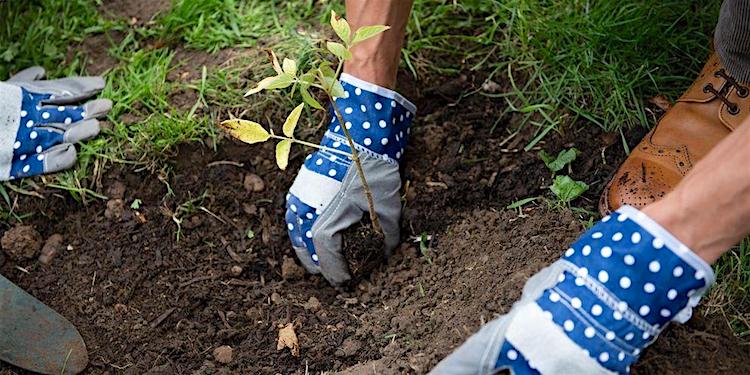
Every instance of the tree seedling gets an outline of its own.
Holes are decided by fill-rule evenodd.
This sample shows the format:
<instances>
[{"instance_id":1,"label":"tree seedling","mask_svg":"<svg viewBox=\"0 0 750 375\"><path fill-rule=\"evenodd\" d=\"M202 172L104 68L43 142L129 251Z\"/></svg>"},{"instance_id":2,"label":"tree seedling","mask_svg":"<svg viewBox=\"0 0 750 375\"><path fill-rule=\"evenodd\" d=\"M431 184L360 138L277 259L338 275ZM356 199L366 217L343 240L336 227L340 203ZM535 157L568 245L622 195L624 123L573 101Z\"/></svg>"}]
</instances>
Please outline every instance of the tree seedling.
<instances>
[{"instance_id":1,"label":"tree seedling","mask_svg":"<svg viewBox=\"0 0 750 375\"><path fill-rule=\"evenodd\" d=\"M274 139L279 141L276 146L276 160L279 168L285 170L288 164L292 143L319 149L349 157L353 160L367 199L371 222L374 230L382 235L382 230L375 210L373 197L365 176L357 149L349 131L345 126L341 127L349 143L351 153L326 147L300 140L294 137L294 132L305 104L315 109L324 110L323 106L317 102L310 92L311 87L321 91L326 95L339 123L344 124L342 114L334 99L344 96L344 89L337 77L341 72L344 62L352 58L352 47L391 28L383 25L364 26L353 32L345 19L337 17L336 13L332 10L330 23L340 42L326 41L325 49L319 48L318 50L332 54L337 62L335 69L324 57L311 62L311 68L303 73L299 71L297 61L285 57L281 64L273 51L270 52L273 67L277 75L262 79L255 88L247 92L245 97L266 90L284 89L291 87L298 90L303 102L293 109L286 119L282 127L283 135L274 134L271 126L268 130L257 122L239 119L232 119L221 122L221 126L232 136L248 144L264 142Z\"/></svg>"}]
</instances>

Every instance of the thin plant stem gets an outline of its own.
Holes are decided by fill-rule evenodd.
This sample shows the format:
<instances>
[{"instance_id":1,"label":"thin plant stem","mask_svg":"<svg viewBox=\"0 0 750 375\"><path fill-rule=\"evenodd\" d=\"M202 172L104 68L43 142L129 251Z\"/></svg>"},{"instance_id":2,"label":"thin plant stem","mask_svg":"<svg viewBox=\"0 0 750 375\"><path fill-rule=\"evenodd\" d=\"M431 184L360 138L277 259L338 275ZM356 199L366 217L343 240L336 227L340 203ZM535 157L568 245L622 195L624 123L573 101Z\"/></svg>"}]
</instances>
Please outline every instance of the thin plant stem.
<instances>
[{"instance_id":1,"label":"thin plant stem","mask_svg":"<svg viewBox=\"0 0 750 375\"><path fill-rule=\"evenodd\" d=\"M357 149L356 149L354 141L350 133L344 124L343 117L331 94L327 92L333 109L336 116L349 143L352 153L352 158L354 162L357 173L362 184L367 201L370 216L373 228L376 232L382 235L383 233L378 216L375 210L373 195L366 180Z\"/></svg>"}]
</instances>

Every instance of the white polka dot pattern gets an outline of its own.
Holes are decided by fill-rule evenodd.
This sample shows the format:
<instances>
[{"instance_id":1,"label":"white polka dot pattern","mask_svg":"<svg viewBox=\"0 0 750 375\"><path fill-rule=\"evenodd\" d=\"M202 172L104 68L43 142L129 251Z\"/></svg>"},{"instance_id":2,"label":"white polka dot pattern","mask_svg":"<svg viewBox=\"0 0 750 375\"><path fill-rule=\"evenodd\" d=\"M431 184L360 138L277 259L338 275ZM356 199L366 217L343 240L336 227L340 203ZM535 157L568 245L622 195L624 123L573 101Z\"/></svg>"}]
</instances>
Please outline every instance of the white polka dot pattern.
<instances>
[{"instance_id":1,"label":"white polka dot pattern","mask_svg":"<svg viewBox=\"0 0 750 375\"><path fill-rule=\"evenodd\" d=\"M652 223L643 219L637 211L628 208L617 212L596 225L565 251L559 264L566 270L557 278L554 286L545 290L535 302L587 356L597 361L602 366L617 373L628 373L630 365L636 361L641 352L680 311L689 310L706 290L713 278L710 268L682 246L677 245L673 238L662 238L663 233L653 227ZM496 368L522 369L517 360L511 362L501 354L498 359ZM502 347L501 353L513 350L518 352L518 359L524 354L506 342Z\"/></svg>"}]
</instances>

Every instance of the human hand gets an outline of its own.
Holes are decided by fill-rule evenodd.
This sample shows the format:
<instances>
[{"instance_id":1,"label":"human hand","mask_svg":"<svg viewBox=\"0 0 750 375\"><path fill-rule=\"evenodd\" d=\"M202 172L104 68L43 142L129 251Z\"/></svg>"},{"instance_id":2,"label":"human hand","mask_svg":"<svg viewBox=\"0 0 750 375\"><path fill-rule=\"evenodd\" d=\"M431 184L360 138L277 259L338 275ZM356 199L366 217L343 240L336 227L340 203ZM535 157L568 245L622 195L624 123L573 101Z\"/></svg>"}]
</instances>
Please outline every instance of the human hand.
<instances>
[{"instance_id":1,"label":"human hand","mask_svg":"<svg viewBox=\"0 0 750 375\"><path fill-rule=\"evenodd\" d=\"M400 242L399 221L401 212L399 163L403 156L415 110L414 105L395 92L358 79L343 73L341 81L346 93L344 98L337 98L335 103L340 110L345 123L341 125L331 110L332 120L321 144L324 148L309 155L290 189L287 199L286 224L293 248L301 262L310 273L320 273L335 287L351 279L346 260L342 252L342 231L359 221L369 209L362 184L349 154L351 150L341 127L346 126L354 139L368 185L373 195L374 203L385 237L385 253L389 253Z\"/></svg>"},{"instance_id":2,"label":"human hand","mask_svg":"<svg viewBox=\"0 0 750 375\"><path fill-rule=\"evenodd\" d=\"M112 102L107 99L97 99L78 105L81 101L97 94L104 88L105 82L101 77L74 77L52 80L41 80L46 72L40 67L32 67L20 72L5 82L0 82L0 181L51 173L70 168L76 163L76 152L74 144L94 137L101 131L97 118L102 117L112 108Z\"/></svg>"},{"instance_id":3,"label":"human hand","mask_svg":"<svg viewBox=\"0 0 750 375\"><path fill-rule=\"evenodd\" d=\"M627 374L645 347L651 344L670 321L685 322L691 317L692 309L714 281L714 275L709 265L648 216L629 206L625 206L593 227L566 251L563 257L528 280L521 298L507 314L488 323L436 367L432 374L490 374L506 368L514 374Z\"/></svg>"}]
</instances>

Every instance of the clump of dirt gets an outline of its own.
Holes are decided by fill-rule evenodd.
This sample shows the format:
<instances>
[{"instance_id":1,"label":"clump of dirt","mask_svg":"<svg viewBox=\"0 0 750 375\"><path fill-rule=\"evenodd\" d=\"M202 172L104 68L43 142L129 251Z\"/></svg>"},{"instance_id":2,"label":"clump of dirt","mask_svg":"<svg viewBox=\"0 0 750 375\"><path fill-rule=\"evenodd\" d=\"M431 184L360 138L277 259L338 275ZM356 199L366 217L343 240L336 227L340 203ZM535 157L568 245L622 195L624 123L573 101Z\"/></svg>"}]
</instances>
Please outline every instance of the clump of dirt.
<instances>
[{"instance_id":1,"label":"clump of dirt","mask_svg":"<svg viewBox=\"0 0 750 375\"><path fill-rule=\"evenodd\" d=\"M38 231L32 225L17 225L4 233L0 242L2 248L9 257L17 259L31 259L36 257L41 248L43 243L43 239Z\"/></svg>"}]
</instances>

